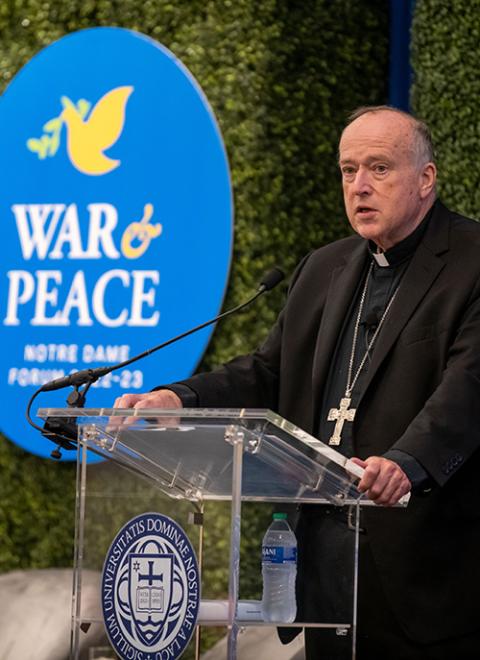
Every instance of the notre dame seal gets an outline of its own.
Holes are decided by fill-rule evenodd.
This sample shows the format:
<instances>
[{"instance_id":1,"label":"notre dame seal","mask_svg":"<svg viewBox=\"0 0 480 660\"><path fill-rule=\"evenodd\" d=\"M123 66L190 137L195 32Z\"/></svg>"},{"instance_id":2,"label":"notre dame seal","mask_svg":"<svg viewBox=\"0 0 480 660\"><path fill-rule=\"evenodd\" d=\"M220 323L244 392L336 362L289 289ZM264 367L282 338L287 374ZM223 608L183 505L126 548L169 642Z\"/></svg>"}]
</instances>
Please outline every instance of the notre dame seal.
<instances>
[{"instance_id":1,"label":"notre dame seal","mask_svg":"<svg viewBox=\"0 0 480 660\"><path fill-rule=\"evenodd\" d=\"M102 603L105 627L112 646L120 658L127 660L174 660L182 655L189 642L195 628L200 602L200 582L197 560L191 544L183 529L171 518L157 513L145 513L134 518L124 525L113 541L105 559L102 576Z\"/></svg>"}]
</instances>

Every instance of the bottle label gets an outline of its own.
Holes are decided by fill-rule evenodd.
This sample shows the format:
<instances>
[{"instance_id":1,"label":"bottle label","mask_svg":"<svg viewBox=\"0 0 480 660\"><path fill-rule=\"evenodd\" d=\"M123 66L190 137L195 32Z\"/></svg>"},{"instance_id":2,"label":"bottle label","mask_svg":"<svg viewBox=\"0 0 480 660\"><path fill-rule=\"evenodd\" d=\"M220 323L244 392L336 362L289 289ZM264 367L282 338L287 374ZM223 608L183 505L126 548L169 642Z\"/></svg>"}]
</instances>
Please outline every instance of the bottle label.
<instances>
[{"instance_id":1,"label":"bottle label","mask_svg":"<svg viewBox=\"0 0 480 660\"><path fill-rule=\"evenodd\" d=\"M272 563L276 564L289 563L296 563L297 559L297 547L266 546L262 546L262 563Z\"/></svg>"}]
</instances>

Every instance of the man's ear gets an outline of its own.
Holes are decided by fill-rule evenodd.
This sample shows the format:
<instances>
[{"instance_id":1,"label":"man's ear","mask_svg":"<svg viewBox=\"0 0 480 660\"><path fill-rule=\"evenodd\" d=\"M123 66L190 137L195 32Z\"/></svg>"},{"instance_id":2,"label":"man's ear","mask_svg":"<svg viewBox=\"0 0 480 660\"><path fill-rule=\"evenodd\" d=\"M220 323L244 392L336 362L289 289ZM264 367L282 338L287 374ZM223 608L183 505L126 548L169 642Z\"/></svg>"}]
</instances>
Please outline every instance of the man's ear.
<instances>
[{"instance_id":1,"label":"man's ear","mask_svg":"<svg viewBox=\"0 0 480 660\"><path fill-rule=\"evenodd\" d=\"M424 199L429 196L434 189L436 184L437 172L435 164L432 162L428 162L423 166L421 174L421 178L420 197Z\"/></svg>"}]
</instances>

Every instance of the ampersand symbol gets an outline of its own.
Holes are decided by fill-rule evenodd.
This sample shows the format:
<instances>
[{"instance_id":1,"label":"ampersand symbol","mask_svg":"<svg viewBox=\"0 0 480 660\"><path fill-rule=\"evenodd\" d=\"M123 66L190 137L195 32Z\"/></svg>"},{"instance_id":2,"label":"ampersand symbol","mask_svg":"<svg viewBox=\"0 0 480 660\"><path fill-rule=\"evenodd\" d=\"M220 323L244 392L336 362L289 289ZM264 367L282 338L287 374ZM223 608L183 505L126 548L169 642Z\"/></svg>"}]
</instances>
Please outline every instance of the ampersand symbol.
<instances>
[{"instance_id":1,"label":"ampersand symbol","mask_svg":"<svg viewBox=\"0 0 480 660\"><path fill-rule=\"evenodd\" d=\"M140 222L133 222L124 231L121 241L121 250L125 257L132 259L136 259L143 255L149 247L151 240L160 236L162 229L162 225L158 223L154 225L149 224L153 214L153 204L147 203L144 207L144 213ZM131 244L136 240L141 243L135 247Z\"/></svg>"}]
</instances>

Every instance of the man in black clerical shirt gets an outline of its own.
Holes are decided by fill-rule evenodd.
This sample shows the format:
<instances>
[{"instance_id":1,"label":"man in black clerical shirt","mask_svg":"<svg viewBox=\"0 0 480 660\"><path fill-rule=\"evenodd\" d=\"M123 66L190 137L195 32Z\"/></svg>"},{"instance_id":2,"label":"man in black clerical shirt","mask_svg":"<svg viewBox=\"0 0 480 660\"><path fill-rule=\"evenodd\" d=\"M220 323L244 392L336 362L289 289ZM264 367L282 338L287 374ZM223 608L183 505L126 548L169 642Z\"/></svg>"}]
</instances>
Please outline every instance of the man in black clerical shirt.
<instances>
[{"instance_id":1,"label":"man in black clerical shirt","mask_svg":"<svg viewBox=\"0 0 480 660\"><path fill-rule=\"evenodd\" d=\"M239 357L216 370L149 393L124 395L115 402L121 408L240 407L270 408L348 456L365 470L358 488L379 506L364 509L359 596L358 659L421 660L471 659L480 657L480 622L476 596L480 588L480 517L478 513L480 486L480 225L446 209L436 197L436 170L429 130L423 123L398 110L380 106L356 110L340 138L339 157L346 213L355 235L316 250L302 261L293 277L285 306L264 344L251 355ZM300 554L309 559L301 569L300 588L309 607L315 609L315 579L322 564L315 554L317 526L304 517L299 523ZM332 660L312 631L305 631L308 660ZM412 495L408 509L391 509L409 491Z\"/></svg>"}]
</instances>

